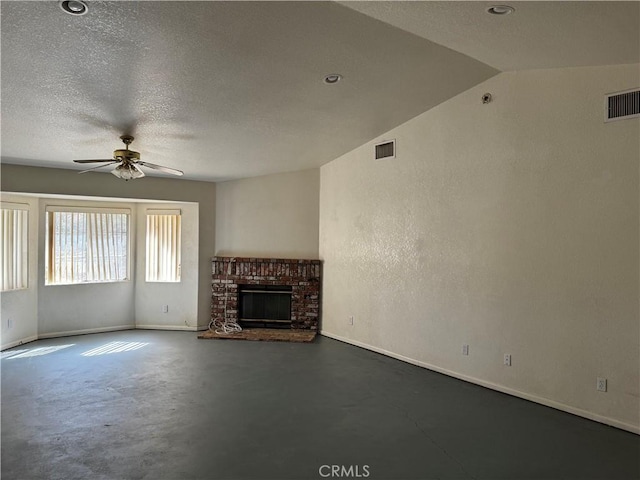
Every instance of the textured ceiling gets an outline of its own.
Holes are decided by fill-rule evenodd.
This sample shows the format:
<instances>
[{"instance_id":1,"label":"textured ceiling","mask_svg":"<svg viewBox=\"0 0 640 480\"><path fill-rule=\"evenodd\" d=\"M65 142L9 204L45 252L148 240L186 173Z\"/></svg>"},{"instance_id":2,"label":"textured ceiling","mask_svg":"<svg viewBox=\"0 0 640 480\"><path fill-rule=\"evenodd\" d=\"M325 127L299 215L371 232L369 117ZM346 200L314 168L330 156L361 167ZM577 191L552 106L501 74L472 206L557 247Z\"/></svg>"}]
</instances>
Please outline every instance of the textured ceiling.
<instances>
[{"instance_id":1,"label":"textured ceiling","mask_svg":"<svg viewBox=\"0 0 640 480\"><path fill-rule=\"evenodd\" d=\"M62 12L57 2L1 2L2 162L80 169L73 158L107 158L120 146L119 135L130 132L137 137L132 147L142 153L142 160L184 170L186 178L213 181L318 167L499 72L488 64L504 69L638 61L637 5L603 2L613 6L603 17L601 4L591 7L582 2L552 8L552 12L562 12L560 19L550 18L546 2L515 3L516 14L496 19L484 13L486 2L358 2L347 7L333 2L88 2L90 10L86 16L73 17ZM325 85L321 79L328 73L343 73L344 80L334 86ZM628 37L635 32L636 42L629 48Z\"/></svg>"},{"instance_id":2,"label":"textured ceiling","mask_svg":"<svg viewBox=\"0 0 640 480\"><path fill-rule=\"evenodd\" d=\"M594 1L499 1L495 2L473 1L434 2L426 1L407 2L381 1L349 1L340 3L350 8L470 56L502 71L580 66L626 64L640 62L640 2ZM505 3L514 7L516 12L505 17L486 14L487 6Z\"/></svg>"}]
</instances>

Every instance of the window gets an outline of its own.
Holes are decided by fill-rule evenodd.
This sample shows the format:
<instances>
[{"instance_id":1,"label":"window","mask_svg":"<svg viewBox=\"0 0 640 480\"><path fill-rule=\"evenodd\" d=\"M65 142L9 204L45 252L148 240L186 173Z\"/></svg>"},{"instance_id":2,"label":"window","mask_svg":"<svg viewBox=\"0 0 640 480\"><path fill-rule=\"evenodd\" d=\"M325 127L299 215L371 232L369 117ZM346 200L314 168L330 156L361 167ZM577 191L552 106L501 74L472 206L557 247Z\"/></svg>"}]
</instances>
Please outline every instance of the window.
<instances>
[{"instance_id":1,"label":"window","mask_svg":"<svg viewBox=\"0 0 640 480\"><path fill-rule=\"evenodd\" d=\"M49 285L124 281L128 279L129 221L129 210L117 209L58 207L48 206L47 211L47 238L45 283Z\"/></svg>"},{"instance_id":2,"label":"window","mask_svg":"<svg viewBox=\"0 0 640 480\"><path fill-rule=\"evenodd\" d=\"M2 202L0 212L0 236L2 240L2 247L0 253L0 267L2 274L0 281L0 291L7 291L28 288L28 268L27 264L28 250L28 205Z\"/></svg>"},{"instance_id":3,"label":"window","mask_svg":"<svg viewBox=\"0 0 640 480\"><path fill-rule=\"evenodd\" d=\"M180 282L181 268L181 210L147 210L146 225L146 282Z\"/></svg>"}]
</instances>

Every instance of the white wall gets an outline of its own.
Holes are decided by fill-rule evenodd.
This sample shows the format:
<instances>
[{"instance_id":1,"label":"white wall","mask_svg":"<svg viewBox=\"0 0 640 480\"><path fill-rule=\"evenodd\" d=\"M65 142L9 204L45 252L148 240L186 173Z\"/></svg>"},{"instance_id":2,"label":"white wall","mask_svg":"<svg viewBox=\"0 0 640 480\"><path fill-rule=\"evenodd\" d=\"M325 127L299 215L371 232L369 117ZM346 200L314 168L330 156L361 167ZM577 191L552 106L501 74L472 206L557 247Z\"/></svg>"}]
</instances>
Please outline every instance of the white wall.
<instances>
[{"instance_id":1,"label":"white wall","mask_svg":"<svg viewBox=\"0 0 640 480\"><path fill-rule=\"evenodd\" d=\"M192 203L173 203L151 204L143 203L137 205L137 249L135 291L135 322L136 328L173 329L195 329L198 324L197 298L198 294L198 237L198 204ZM146 213L148 209L179 209L181 213L181 281L176 283L169 283L147 282L145 269L146 241ZM168 306L168 312L163 312L163 305Z\"/></svg>"},{"instance_id":2,"label":"white wall","mask_svg":"<svg viewBox=\"0 0 640 480\"><path fill-rule=\"evenodd\" d=\"M6 202L28 204L28 288L20 290L10 291L0 293L0 309L1 332L0 349L8 348L22 343L31 341L36 339L38 326L37 309L38 294L37 281L38 248L38 200L32 197L4 194L0 198ZM13 327L9 328L8 320L12 321Z\"/></svg>"},{"instance_id":3,"label":"white wall","mask_svg":"<svg viewBox=\"0 0 640 480\"><path fill-rule=\"evenodd\" d=\"M216 190L216 254L222 256L277 258L317 259L318 253L319 177L318 169L278 174L218 183Z\"/></svg>"},{"instance_id":4,"label":"white wall","mask_svg":"<svg viewBox=\"0 0 640 480\"><path fill-rule=\"evenodd\" d=\"M323 333L469 380L637 432L639 427L639 220L638 179L640 156L639 119L603 123L604 94L640 86L638 65L502 73L389 132L378 140L397 138L397 160L373 161L373 141L321 167L320 210L320 257L324 260ZM607 377L609 392L596 392L596 377ZM485 91L493 94L493 103L482 105L480 99ZM504 353L512 354L512 367L503 366ZM462 344L470 344L470 356L461 355ZM354 326L348 325L348 315L355 315Z\"/></svg>"},{"instance_id":5,"label":"white wall","mask_svg":"<svg viewBox=\"0 0 640 480\"><path fill-rule=\"evenodd\" d=\"M37 281L38 285L38 337L44 337L120 329L134 328L135 322L134 300L135 286L135 251L137 215L134 204L118 202L103 202L70 200L55 198L41 198L39 202L39 211L40 233L38 241L38 251L43 253L39 256ZM125 208L131 211L130 224L131 236L129 280L120 282L61 285L45 285L45 258L46 206L72 206L114 208Z\"/></svg>"},{"instance_id":6,"label":"white wall","mask_svg":"<svg viewBox=\"0 0 640 480\"><path fill-rule=\"evenodd\" d=\"M75 170L54 169L3 164L0 165L1 191L6 192L25 192L39 194L54 194L101 197L105 198L163 200L182 202L191 202L199 204L198 218L198 327L205 327L210 322L211 288L211 258L215 253L215 200L216 184L208 182L200 182L169 178L149 177L140 180L125 182L108 173L91 173L79 176Z\"/></svg>"}]
</instances>

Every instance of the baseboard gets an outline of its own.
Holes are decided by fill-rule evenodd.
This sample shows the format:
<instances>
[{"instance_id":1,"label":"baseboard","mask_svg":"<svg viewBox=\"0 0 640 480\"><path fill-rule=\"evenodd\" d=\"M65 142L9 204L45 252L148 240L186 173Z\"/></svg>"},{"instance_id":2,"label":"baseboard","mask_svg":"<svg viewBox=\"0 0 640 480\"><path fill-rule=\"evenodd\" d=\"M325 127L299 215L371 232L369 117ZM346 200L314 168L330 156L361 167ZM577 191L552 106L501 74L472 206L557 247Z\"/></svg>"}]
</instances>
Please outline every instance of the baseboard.
<instances>
[{"instance_id":1,"label":"baseboard","mask_svg":"<svg viewBox=\"0 0 640 480\"><path fill-rule=\"evenodd\" d=\"M322 330L320 334L327 337L381 354L421 367L458 379L530 401L601 423L634 433L640 435L640 426L630 424L561 403L548 399L480 379L462 374L449 370L377 347Z\"/></svg>"},{"instance_id":2,"label":"baseboard","mask_svg":"<svg viewBox=\"0 0 640 480\"><path fill-rule=\"evenodd\" d=\"M41 339L45 339L98 333L103 333L116 331L140 329L147 330L160 330L183 331L200 331L209 329L207 325L201 326L178 326L156 325L119 325L121 326L106 327L49 333L40 334L28 337L1 345L0 350L1 351L18 346Z\"/></svg>"},{"instance_id":3,"label":"baseboard","mask_svg":"<svg viewBox=\"0 0 640 480\"><path fill-rule=\"evenodd\" d=\"M134 328L136 329L151 330L159 330L182 331L198 331L199 327L195 326L189 326L183 325L185 326L175 325L144 325L136 324Z\"/></svg>"},{"instance_id":4,"label":"baseboard","mask_svg":"<svg viewBox=\"0 0 640 480\"><path fill-rule=\"evenodd\" d=\"M102 333L125 330L130 330L135 329L135 325L119 325L121 326L102 327L87 329L68 331L38 334L37 337L39 339L45 339L50 338L71 336L98 333Z\"/></svg>"},{"instance_id":5,"label":"baseboard","mask_svg":"<svg viewBox=\"0 0 640 480\"><path fill-rule=\"evenodd\" d=\"M39 338L35 335L11 342L4 344L0 347L0 351L18 346L35 341Z\"/></svg>"}]
</instances>

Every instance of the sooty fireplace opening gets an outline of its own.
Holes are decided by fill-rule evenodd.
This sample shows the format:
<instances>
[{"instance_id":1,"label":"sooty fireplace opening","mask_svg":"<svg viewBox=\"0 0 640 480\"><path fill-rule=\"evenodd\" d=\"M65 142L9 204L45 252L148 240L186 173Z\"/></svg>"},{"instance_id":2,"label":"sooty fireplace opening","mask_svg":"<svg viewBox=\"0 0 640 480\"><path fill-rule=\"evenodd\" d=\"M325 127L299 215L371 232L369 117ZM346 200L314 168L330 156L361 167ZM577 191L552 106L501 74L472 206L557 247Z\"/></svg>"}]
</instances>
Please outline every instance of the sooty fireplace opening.
<instances>
[{"instance_id":1,"label":"sooty fireplace opening","mask_svg":"<svg viewBox=\"0 0 640 480\"><path fill-rule=\"evenodd\" d=\"M239 323L243 328L252 327L291 328L291 309L292 287L284 285L238 285L239 303Z\"/></svg>"}]
</instances>

